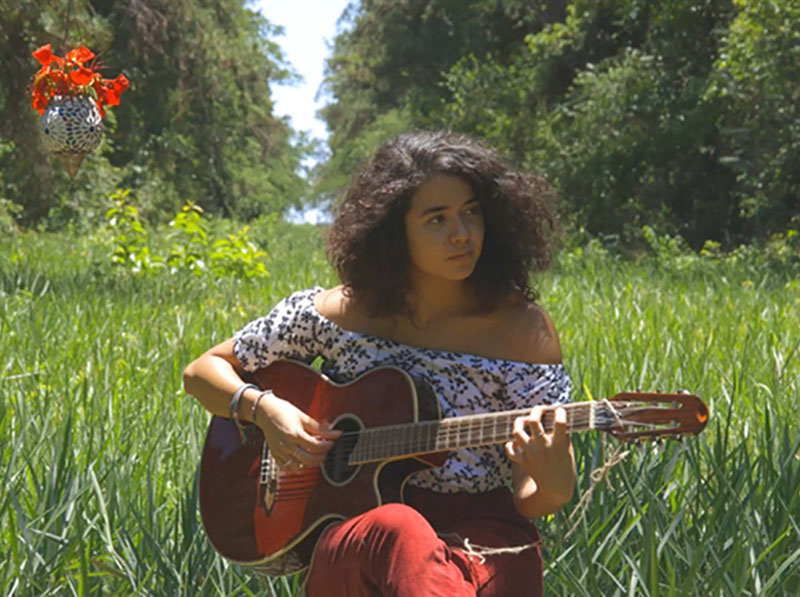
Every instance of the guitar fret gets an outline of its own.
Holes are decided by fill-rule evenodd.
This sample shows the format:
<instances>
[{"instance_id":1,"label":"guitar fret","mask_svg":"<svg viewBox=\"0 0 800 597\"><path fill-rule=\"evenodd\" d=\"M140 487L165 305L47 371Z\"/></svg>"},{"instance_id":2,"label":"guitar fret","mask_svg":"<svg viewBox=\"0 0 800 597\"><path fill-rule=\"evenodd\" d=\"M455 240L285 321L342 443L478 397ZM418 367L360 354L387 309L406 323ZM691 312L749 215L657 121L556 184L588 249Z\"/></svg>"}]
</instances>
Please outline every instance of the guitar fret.
<instances>
[{"instance_id":1,"label":"guitar fret","mask_svg":"<svg viewBox=\"0 0 800 597\"><path fill-rule=\"evenodd\" d=\"M451 418L362 429L357 443L350 457L350 462L366 462L413 455L454 450L468 447L503 443L513 438L513 423L515 419L528 413L527 409ZM580 431L588 429L601 429L607 426L600 418L608 409L603 405L589 402L566 405L567 431ZM546 432L553 432L555 409L549 407L542 416L542 424Z\"/></svg>"}]
</instances>

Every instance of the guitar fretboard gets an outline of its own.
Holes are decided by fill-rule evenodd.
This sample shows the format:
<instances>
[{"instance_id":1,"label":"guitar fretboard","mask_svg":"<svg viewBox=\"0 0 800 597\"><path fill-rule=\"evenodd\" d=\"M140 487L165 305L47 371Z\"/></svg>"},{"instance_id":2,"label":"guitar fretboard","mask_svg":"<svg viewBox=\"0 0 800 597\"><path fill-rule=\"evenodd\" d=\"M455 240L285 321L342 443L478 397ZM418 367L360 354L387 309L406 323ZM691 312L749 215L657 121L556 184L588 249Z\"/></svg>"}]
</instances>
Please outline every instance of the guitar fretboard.
<instances>
[{"instance_id":1,"label":"guitar fretboard","mask_svg":"<svg viewBox=\"0 0 800 597\"><path fill-rule=\"evenodd\" d=\"M513 426L515 419L528 413L530 409L517 410L437 420L364 429L360 432L358 441L348 460L349 465L447 451L463 448L503 443L513 438ZM604 429L614 424L617 419L605 404L593 402L564 405L567 416L567 431L572 432L593 429ZM550 407L541 418L544 431L549 432L553 429L555 407Z\"/></svg>"}]
</instances>

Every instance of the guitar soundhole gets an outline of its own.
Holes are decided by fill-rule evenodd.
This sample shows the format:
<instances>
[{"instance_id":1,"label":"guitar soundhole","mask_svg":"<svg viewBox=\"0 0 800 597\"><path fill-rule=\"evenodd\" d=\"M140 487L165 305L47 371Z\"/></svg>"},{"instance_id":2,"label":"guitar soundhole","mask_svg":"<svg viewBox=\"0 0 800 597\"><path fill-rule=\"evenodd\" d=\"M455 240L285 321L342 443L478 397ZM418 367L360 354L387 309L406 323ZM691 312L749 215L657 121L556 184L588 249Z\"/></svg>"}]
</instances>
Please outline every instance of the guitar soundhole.
<instances>
[{"instance_id":1,"label":"guitar soundhole","mask_svg":"<svg viewBox=\"0 0 800 597\"><path fill-rule=\"evenodd\" d=\"M348 465L348 459L356 445L358 439L358 435L363 427L355 417L345 415L339 419L333 427L343 432L342 436L335 442L322 464L322 472L326 479L333 485L343 485L347 483L357 474L359 467Z\"/></svg>"}]
</instances>

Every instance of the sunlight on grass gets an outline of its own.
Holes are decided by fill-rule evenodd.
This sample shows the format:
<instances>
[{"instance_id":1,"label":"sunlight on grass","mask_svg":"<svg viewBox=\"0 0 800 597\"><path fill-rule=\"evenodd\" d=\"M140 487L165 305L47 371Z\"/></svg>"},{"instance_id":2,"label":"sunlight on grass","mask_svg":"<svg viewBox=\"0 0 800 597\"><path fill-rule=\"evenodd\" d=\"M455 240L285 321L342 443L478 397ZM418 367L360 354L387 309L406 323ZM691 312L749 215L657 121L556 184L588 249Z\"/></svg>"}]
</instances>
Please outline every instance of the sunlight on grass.
<instances>
[{"instance_id":1,"label":"sunlight on grass","mask_svg":"<svg viewBox=\"0 0 800 597\"><path fill-rule=\"evenodd\" d=\"M0 264L0 388L1 480L6 490L0 497L0 592L5 595L294 595L297 578L275 579L268 584L217 556L205 539L197 510L196 469L208 418L200 406L182 393L182 366L296 288L334 283L315 232L307 231L270 242L267 281L217 280L189 275L136 276L107 266L110 245L101 239L67 239L42 235L3 241ZM574 534L564 541L572 507L591 484L590 473L606 459L615 440L591 433L573 437L579 468L579 492L564 512L539 522L545 541L547 595L795 595L800 593L800 388L800 290L790 274L730 264L669 269L652 262L621 263L607 256L564 261L542 281L542 302L559 328L567 366L573 377L576 400L609 396L623 390L688 390L703 397L711 409L711 422L702 436L659 447L649 443L634 451L596 487Z\"/></svg>"}]
</instances>

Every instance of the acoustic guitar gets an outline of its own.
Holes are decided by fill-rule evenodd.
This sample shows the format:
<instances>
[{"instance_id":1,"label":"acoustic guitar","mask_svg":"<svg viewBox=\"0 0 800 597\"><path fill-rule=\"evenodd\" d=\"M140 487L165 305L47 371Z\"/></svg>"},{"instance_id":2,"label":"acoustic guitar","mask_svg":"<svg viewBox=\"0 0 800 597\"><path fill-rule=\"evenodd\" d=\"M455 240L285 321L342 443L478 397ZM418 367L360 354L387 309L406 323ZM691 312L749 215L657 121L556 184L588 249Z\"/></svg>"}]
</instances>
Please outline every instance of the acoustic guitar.
<instances>
[{"instance_id":1,"label":"acoustic guitar","mask_svg":"<svg viewBox=\"0 0 800 597\"><path fill-rule=\"evenodd\" d=\"M243 440L232 420L214 415L208 429L201 460L199 486L201 518L211 544L224 558L252 567L266 576L288 575L308 567L316 540L329 523L355 516L384 503L402 501L403 487L410 475L423 469L442 465L451 451L462 448L503 443L512 439L513 420L531 411L527 409L441 419L435 394L398 367L378 367L347 384L337 384L303 363L280 359L255 373L253 381L263 388L269 388L317 420L327 420L342 433L320 466L292 472L279 470L257 425L246 425ZM605 400L565 404L568 431L602 430L621 440L697 434L703 430L709 417L707 406L697 397L689 394L625 392ZM541 420L546 431L552 431L555 407L548 408Z\"/></svg>"}]
</instances>

